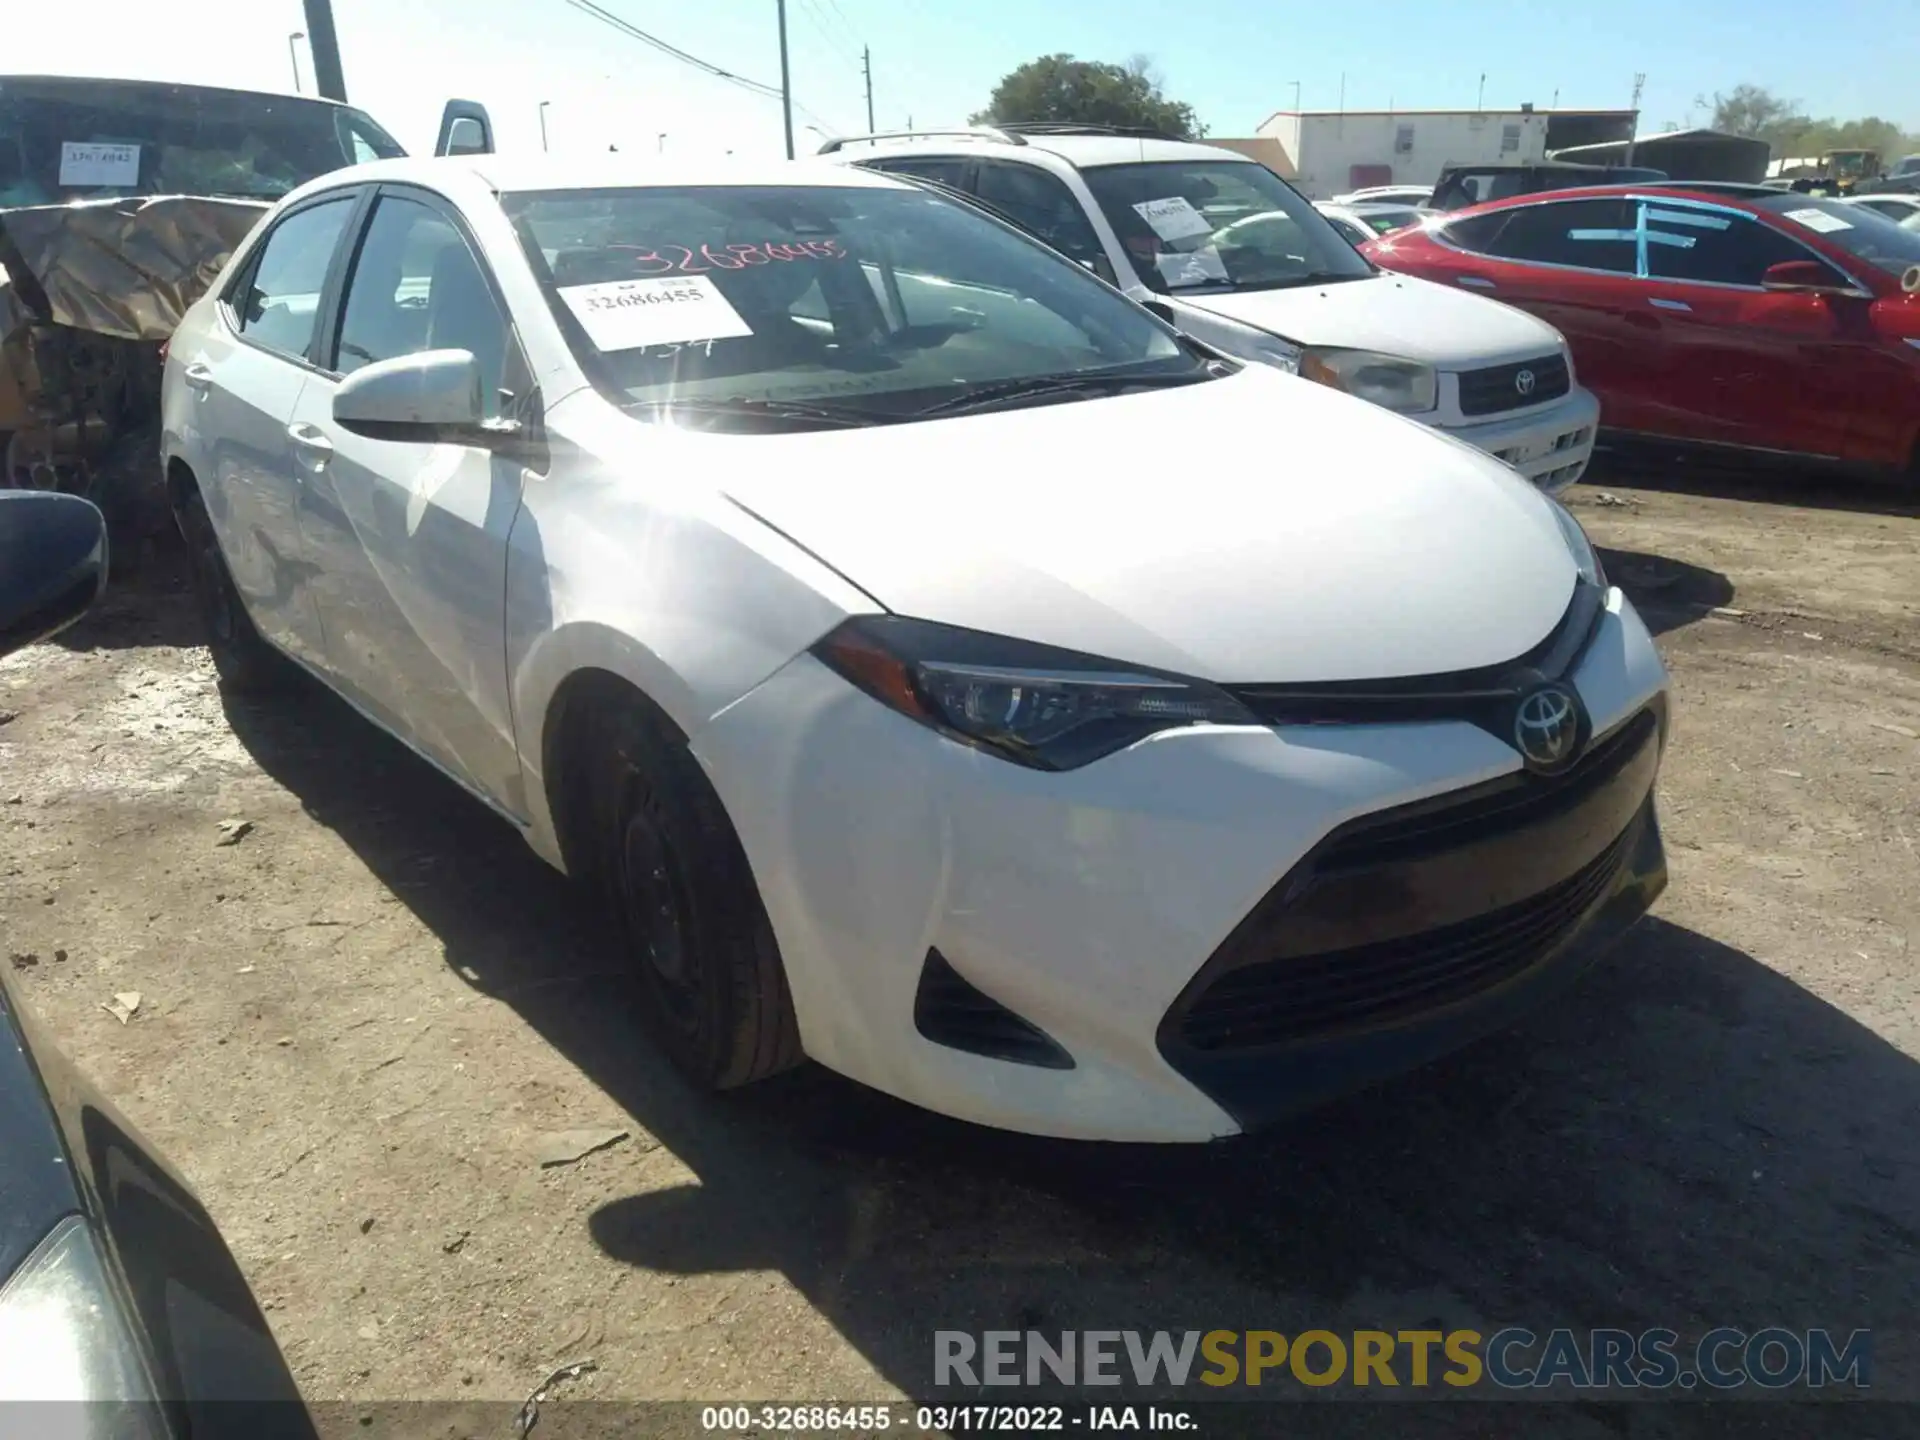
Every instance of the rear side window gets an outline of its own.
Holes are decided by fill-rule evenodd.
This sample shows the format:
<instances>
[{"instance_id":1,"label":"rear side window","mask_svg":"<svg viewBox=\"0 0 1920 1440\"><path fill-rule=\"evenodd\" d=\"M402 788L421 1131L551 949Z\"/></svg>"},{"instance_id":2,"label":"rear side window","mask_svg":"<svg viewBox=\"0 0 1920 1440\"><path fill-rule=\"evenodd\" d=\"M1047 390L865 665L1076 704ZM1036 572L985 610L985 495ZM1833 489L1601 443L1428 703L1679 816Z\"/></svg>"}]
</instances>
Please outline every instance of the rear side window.
<instances>
[{"instance_id":1,"label":"rear side window","mask_svg":"<svg viewBox=\"0 0 1920 1440\"><path fill-rule=\"evenodd\" d=\"M1636 208L1630 200L1575 200L1524 206L1448 226L1449 237L1458 240L1458 231L1484 220L1505 220L1495 228L1489 227L1470 248L1501 259L1629 274L1637 269Z\"/></svg>"},{"instance_id":2,"label":"rear side window","mask_svg":"<svg viewBox=\"0 0 1920 1440\"><path fill-rule=\"evenodd\" d=\"M959 157L904 157L865 162L863 167L890 173L909 175L934 181L956 189L961 187L966 161Z\"/></svg>"},{"instance_id":3,"label":"rear side window","mask_svg":"<svg viewBox=\"0 0 1920 1440\"><path fill-rule=\"evenodd\" d=\"M1757 221L1742 217L1649 203L1646 208L1648 273L1658 279L1759 287L1769 266L1785 262L1820 260L1812 251ZM1836 272L1833 283L1844 283Z\"/></svg>"},{"instance_id":4,"label":"rear side window","mask_svg":"<svg viewBox=\"0 0 1920 1440\"><path fill-rule=\"evenodd\" d=\"M283 219L267 237L236 306L239 330L250 340L289 357L305 358L317 328L320 300L332 257L355 205L355 197L345 196L297 211Z\"/></svg>"}]
</instances>

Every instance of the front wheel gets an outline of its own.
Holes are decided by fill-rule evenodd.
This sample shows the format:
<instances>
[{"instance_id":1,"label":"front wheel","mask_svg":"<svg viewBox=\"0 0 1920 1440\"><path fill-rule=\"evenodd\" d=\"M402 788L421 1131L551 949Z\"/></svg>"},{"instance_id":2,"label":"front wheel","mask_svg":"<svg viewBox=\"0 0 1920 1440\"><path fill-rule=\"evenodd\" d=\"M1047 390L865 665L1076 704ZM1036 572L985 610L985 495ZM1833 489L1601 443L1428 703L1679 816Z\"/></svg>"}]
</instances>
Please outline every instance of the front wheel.
<instances>
[{"instance_id":1,"label":"front wheel","mask_svg":"<svg viewBox=\"0 0 1920 1440\"><path fill-rule=\"evenodd\" d=\"M175 516L187 550L195 595L205 626L212 659L223 685L236 691L258 693L281 687L290 672L291 664L262 637L245 608L218 543L217 537L198 490L190 488L175 504Z\"/></svg>"},{"instance_id":2,"label":"front wheel","mask_svg":"<svg viewBox=\"0 0 1920 1440\"><path fill-rule=\"evenodd\" d=\"M647 1025L678 1069L704 1088L729 1089L792 1067L802 1059L789 991L774 936L743 849L723 808L680 736L636 706L620 705L591 716L594 739L592 862L620 928Z\"/></svg>"}]
</instances>

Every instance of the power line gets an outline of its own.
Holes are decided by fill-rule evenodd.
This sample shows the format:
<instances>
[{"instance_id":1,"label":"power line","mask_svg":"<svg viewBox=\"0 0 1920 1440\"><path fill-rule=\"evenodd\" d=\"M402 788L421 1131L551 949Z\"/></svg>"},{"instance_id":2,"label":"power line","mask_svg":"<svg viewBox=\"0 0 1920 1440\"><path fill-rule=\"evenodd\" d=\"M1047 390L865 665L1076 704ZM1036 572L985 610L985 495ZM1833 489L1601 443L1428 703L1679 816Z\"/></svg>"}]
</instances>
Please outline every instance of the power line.
<instances>
[{"instance_id":1,"label":"power line","mask_svg":"<svg viewBox=\"0 0 1920 1440\"><path fill-rule=\"evenodd\" d=\"M590 0L564 0L568 5L665 54L715 77L770 98L779 99L782 93L779 87L750 79L700 58L632 24Z\"/></svg>"},{"instance_id":2,"label":"power line","mask_svg":"<svg viewBox=\"0 0 1920 1440\"><path fill-rule=\"evenodd\" d=\"M802 11L835 55L857 70L861 63L858 55L848 50L843 42L828 26L824 13L819 9L818 0L799 0Z\"/></svg>"}]
</instances>

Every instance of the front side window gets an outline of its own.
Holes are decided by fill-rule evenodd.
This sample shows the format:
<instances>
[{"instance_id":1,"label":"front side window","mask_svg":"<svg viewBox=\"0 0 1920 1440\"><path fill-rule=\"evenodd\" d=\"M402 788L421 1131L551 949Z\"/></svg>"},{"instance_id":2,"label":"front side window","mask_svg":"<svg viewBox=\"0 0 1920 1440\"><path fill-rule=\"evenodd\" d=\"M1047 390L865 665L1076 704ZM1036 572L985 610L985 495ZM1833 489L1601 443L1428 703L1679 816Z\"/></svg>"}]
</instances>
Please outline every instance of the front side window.
<instances>
[{"instance_id":1,"label":"front side window","mask_svg":"<svg viewBox=\"0 0 1920 1440\"><path fill-rule=\"evenodd\" d=\"M1080 203L1060 179L1036 167L1016 162L983 159L980 163L974 188L980 199L1007 215L1009 219L1077 263L1096 264L1104 252Z\"/></svg>"},{"instance_id":2,"label":"front side window","mask_svg":"<svg viewBox=\"0 0 1920 1440\"><path fill-rule=\"evenodd\" d=\"M1815 235L1861 261L1897 278L1920 261L1920 230L1910 229L1863 206L1805 195L1789 194L1758 199L1755 204L1786 223L1789 228Z\"/></svg>"},{"instance_id":3,"label":"front side window","mask_svg":"<svg viewBox=\"0 0 1920 1440\"><path fill-rule=\"evenodd\" d=\"M1818 256L1792 239L1751 218L1731 213L1704 211L1649 201L1644 208L1647 236L1647 273L1651 278L1759 287L1770 266L1791 261L1820 261ZM1831 282L1838 285L1846 283L1835 271Z\"/></svg>"},{"instance_id":4,"label":"front side window","mask_svg":"<svg viewBox=\"0 0 1920 1440\"><path fill-rule=\"evenodd\" d=\"M343 375L372 363L433 350L466 350L478 360L488 418L497 418L511 344L509 327L479 264L457 227L437 208L395 195L383 195L378 201L349 278L333 368Z\"/></svg>"},{"instance_id":5,"label":"front side window","mask_svg":"<svg viewBox=\"0 0 1920 1440\"><path fill-rule=\"evenodd\" d=\"M331 260L355 203L350 195L300 209L282 220L265 239L258 258L235 304L238 328L249 340L290 357L304 359L312 344L319 315L319 305Z\"/></svg>"},{"instance_id":6,"label":"front side window","mask_svg":"<svg viewBox=\"0 0 1920 1440\"><path fill-rule=\"evenodd\" d=\"M1200 160L1087 167L1081 173L1144 283L1158 292L1262 290L1369 277L1375 271L1312 205L1271 171L1254 162Z\"/></svg>"},{"instance_id":7,"label":"front side window","mask_svg":"<svg viewBox=\"0 0 1920 1440\"><path fill-rule=\"evenodd\" d=\"M864 163L866 167L888 173L896 173L931 180L954 189L961 189L966 163L965 159L958 157L916 157L886 158Z\"/></svg>"},{"instance_id":8,"label":"front side window","mask_svg":"<svg viewBox=\"0 0 1920 1440\"><path fill-rule=\"evenodd\" d=\"M769 420L864 423L912 418L934 405L951 406L1041 381L1098 385L1128 377L1154 383L1206 379L1212 372L1166 329L1069 261L970 209L922 190L875 186L643 187L639 188L510 194L502 200L570 345L601 392L641 417L712 415L718 428L764 428Z\"/></svg>"}]
</instances>

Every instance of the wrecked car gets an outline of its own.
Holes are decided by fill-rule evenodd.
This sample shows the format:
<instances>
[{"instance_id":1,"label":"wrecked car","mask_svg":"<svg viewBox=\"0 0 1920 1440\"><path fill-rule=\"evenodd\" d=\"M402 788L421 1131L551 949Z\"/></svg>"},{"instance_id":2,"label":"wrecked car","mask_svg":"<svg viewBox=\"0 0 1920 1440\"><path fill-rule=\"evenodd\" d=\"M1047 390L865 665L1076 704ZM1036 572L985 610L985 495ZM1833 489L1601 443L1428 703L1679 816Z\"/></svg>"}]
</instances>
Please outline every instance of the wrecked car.
<instances>
[{"instance_id":1,"label":"wrecked car","mask_svg":"<svg viewBox=\"0 0 1920 1440\"><path fill-rule=\"evenodd\" d=\"M92 497L108 515L117 565L132 559L168 524L157 468L159 389L163 346L179 320L274 201L312 178L353 164L405 155L403 147L366 113L330 100L169 83L85 78L0 76L0 487L63 490ZM483 107L455 99L444 111L435 153L470 154L492 150L491 124Z\"/></svg>"}]
</instances>

